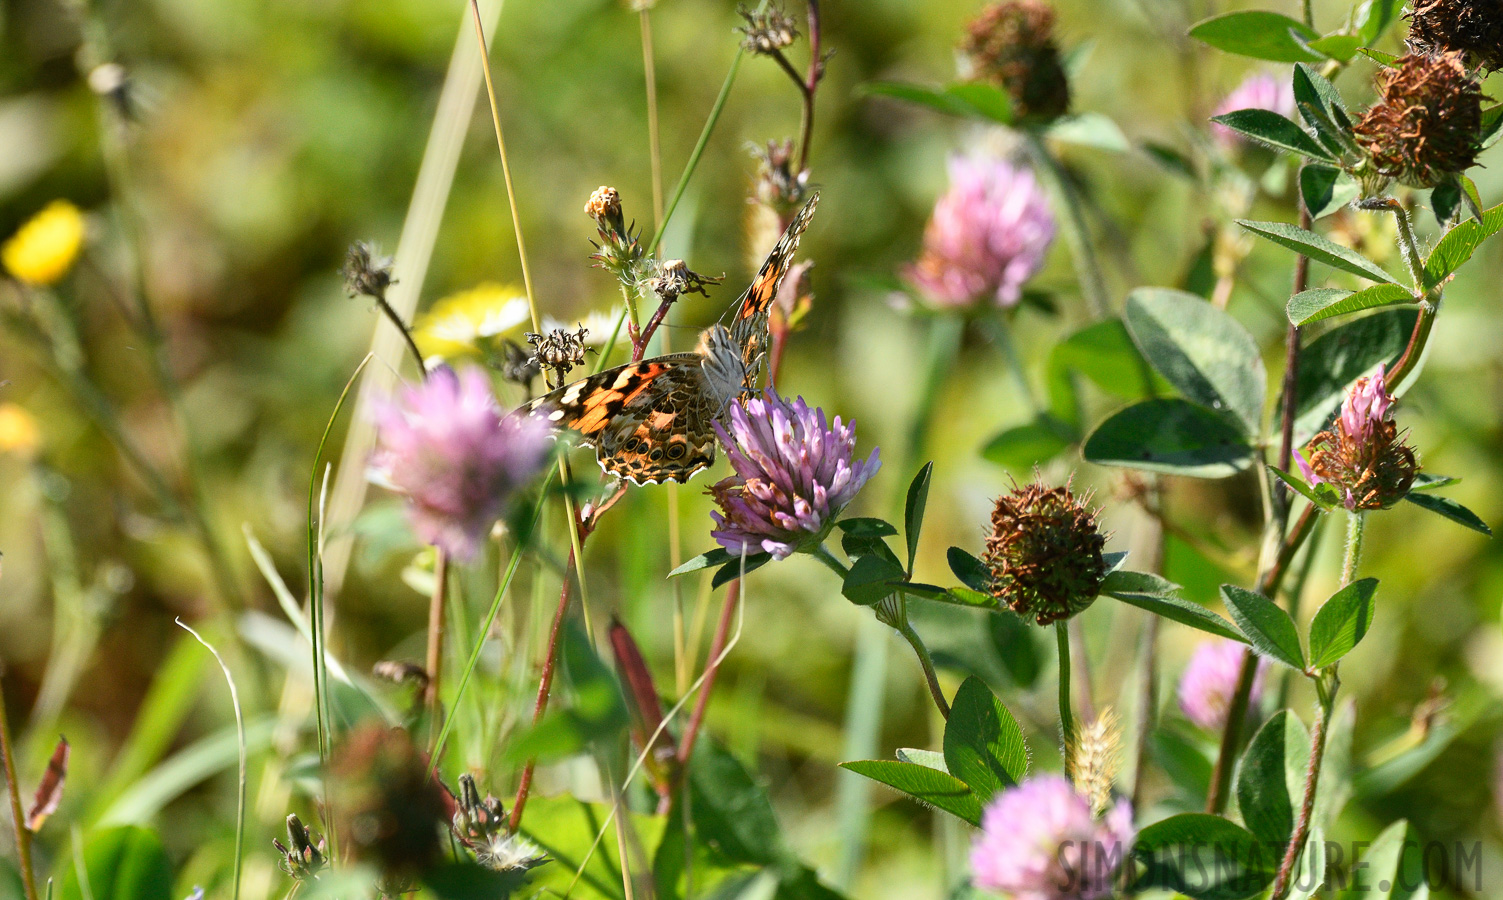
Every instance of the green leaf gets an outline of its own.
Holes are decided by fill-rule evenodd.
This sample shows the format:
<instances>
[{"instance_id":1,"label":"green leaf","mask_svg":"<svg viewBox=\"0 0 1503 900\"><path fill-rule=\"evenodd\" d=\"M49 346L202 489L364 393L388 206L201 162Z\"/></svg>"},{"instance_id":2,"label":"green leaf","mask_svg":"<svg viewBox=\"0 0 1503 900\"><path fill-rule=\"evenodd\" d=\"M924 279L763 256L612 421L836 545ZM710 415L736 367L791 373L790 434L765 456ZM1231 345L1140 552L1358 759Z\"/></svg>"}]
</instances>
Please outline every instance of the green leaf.
<instances>
[{"instance_id":1,"label":"green leaf","mask_svg":"<svg viewBox=\"0 0 1503 900\"><path fill-rule=\"evenodd\" d=\"M1415 303L1415 299L1408 289L1395 284L1381 284L1370 286L1357 292L1334 289L1313 289L1296 294L1288 303L1287 312L1290 322L1300 326L1339 315L1349 314L1379 307Z\"/></svg>"},{"instance_id":2,"label":"green leaf","mask_svg":"<svg viewBox=\"0 0 1503 900\"><path fill-rule=\"evenodd\" d=\"M933 467L932 460L924 466L915 477L908 488L905 506L905 533L908 555L907 572L911 573L915 560L926 507Z\"/></svg>"},{"instance_id":3,"label":"green leaf","mask_svg":"<svg viewBox=\"0 0 1503 900\"><path fill-rule=\"evenodd\" d=\"M1478 135L1478 141L1482 149L1486 149L1492 146L1503 134L1503 104L1484 110Z\"/></svg>"},{"instance_id":4,"label":"green leaf","mask_svg":"<svg viewBox=\"0 0 1503 900\"><path fill-rule=\"evenodd\" d=\"M1337 168L1315 164L1302 166L1299 177L1301 194L1312 218L1317 219L1339 211L1360 196L1360 186L1351 178Z\"/></svg>"},{"instance_id":5,"label":"green leaf","mask_svg":"<svg viewBox=\"0 0 1503 900\"><path fill-rule=\"evenodd\" d=\"M1124 322L1133 340L1149 363L1189 400L1211 409L1231 413L1241 424L1246 435L1256 437L1261 427L1267 376L1256 342L1243 326L1225 312L1195 295L1170 289L1142 288L1132 291L1126 302Z\"/></svg>"},{"instance_id":6,"label":"green leaf","mask_svg":"<svg viewBox=\"0 0 1503 900\"><path fill-rule=\"evenodd\" d=\"M1355 251L1337 244L1320 235L1287 223L1271 222L1260 222L1240 219L1236 222L1246 229L1264 238L1331 267L1381 283L1398 283L1376 263Z\"/></svg>"},{"instance_id":7,"label":"green leaf","mask_svg":"<svg viewBox=\"0 0 1503 900\"><path fill-rule=\"evenodd\" d=\"M1162 579L1145 573L1117 572L1108 576L1101 588L1101 593L1160 616L1218 636L1243 642L1247 640L1233 625L1214 612L1198 604L1180 597L1174 591L1177 587Z\"/></svg>"},{"instance_id":8,"label":"green leaf","mask_svg":"<svg viewBox=\"0 0 1503 900\"><path fill-rule=\"evenodd\" d=\"M1268 146L1320 161L1335 162L1335 157L1328 150L1320 145L1296 123L1271 110L1256 108L1249 108L1214 116L1211 120L1258 142Z\"/></svg>"},{"instance_id":9,"label":"green leaf","mask_svg":"<svg viewBox=\"0 0 1503 900\"><path fill-rule=\"evenodd\" d=\"M1251 833L1225 818L1201 813L1187 813L1169 817L1143 828L1137 836L1131 853L1146 867L1133 887L1137 891L1155 887L1177 891L1196 900L1237 900L1258 893L1272 881L1278 862L1278 850L1263 844Z\"/></svg>"},{"instance_id":10,"label":"green leaf","mask_svg":"<svg viewBox=\"0 0 1503 900\"><path fill-rule=\"evenodd\" d=\"M1128 400L1140 400L1156 394L1156 376L1133 342L1124 324L1118 319L1107 319L1080 329L1056 345L1051 353L1048 370L1051 414L1061 423L1076 423L1079 417L1072 373L1079 373L1108 395Z\"/></svg>"},{"instance_id":11,"label":"green leaf","mask_svg":"<svg viewBox=\"0 0 1503 900\"><path fill-rule=\"evenodd\" d=\"M1083 458L1101 465L1119 466L1192 477L1224 478L1246 469L1251 462L1253 452L1238 427L1231 419L1203 406L1178 398L1145 400L1119 411L1102 423L1088 438L1083 448Z\"/></svg>"},{"instance_id":12,"label":"green leaf","mask_svg":"<svg viewBox=\"0 0 1503 900\"><path fill-rule=\"evenodd\" d=\"M941 596L925 597L936 601L969 608L990 609L998 609L999 601L990 594L962 587L950 588Z\"/></svg>"},{"instance_id":13,"label":"green leaf","mask_svg":"<svg viewBox=\"0 0 1503 900\"><path fill-rule=\"evenodd\" d=\"M1444 228L1451 222L1462 202L1461 187L1458 179L1454 177L1437 185L1432 189L1430 203L1435 218L1438 224Z\"/></svg>"},{"instance_id":14,"label":"green leaf","mask_svg":"<svg viewBox=\"0 0 1503 900\"><path fill-rule=\"evenodd\" d=\"M626 729L630 720L621 686L612 671L597 656L579 623L572 621L567 625L562 642L563 667L572 695L572 702L565 706L557 703L530 729L520 734L507 748L506 758L517 761L536 758L545 761L555 760L583 752L592 744L612 740Z\"/></svg>"},{"instance_id":15,"label":"green leaf","mask_svg":"<svg viewBox=\"0 0 1503 900\"><path fill-rule=\"evenodd\" d=\"M1439 475L1423 472L1419 472L1416 476L1410 491L1425 491L1432 490L1458 483L1462 480L1458 477Z\"/></svg>"},{"instance_id":16,"label":"green leaf","mask_svg":"<svg viewBox=\"0 0 1503 900\"><path fill-rule=\"evenodd\" d=\"M1281 662L1300 672L1306 668L1297 628L1287 612L1262 594L1231 585L1222 585L1221 595L1232 617L1249 642L1260 654Z\"/></svg>"},{"instance_id":17,"label":"green leaf","mask_svg":"<svg viewBox=\"0 0 1503 900\"><path fill-rule=\"evenodd\" d=\"M879 539L897 534L896 527L882 519L869 517L852 517L840 521L836 524L844 534L862 538Z\"/></svg>"},{"instance_id":18,"label":"green leaf","mask_svg":"<svg viewBox=\"0 0 1503 900\"><path fill-rule=\"evenodd\" d=\"M1061 142L1115 152L1126 152L1131 149L1131 144L1115 121L1099 112L1084 112L1063 116L1053 121L1046 129L1048 137Z\"/></svg>"},{"instance_id":19,"label":"green leaf","mask_svg":"<svg viewBox=\"0 0 1503 900\"><path fill-rule=\"evenodd\" d=\"M1445 234L1424 262L1423 284L1427 290L1434 288L1467 262L1481 243L1503 227L1503 203L1486 211L1484 221L1480 223L1470 220L1458 224Z\"/></svg>"},{"instance_id":20,"label":"green leaf","mask_svg":"<svg viewBox=\"0 0 1503 900\"><path fill-rule=\"evenodd\" d=\"M1414 308L1381 311L1339 326L1315 339L1302 352L1299 363L1295 437L1296 446L1302 446L1334 416L1348 387L1358 377L1368 374L1380 363L1392 366L1403 352L1408 342L1418 314Z\"/></svg>"},{"instance_id":21,"label":"green leaf","mask_svg":"<svg viewBox=\"0 0 1503 900\"><path fill-rule=\"evenodd\" d=\"M1301 22L1275 12L1257 10L1227 13L1203 20L1189 29L1190 36L1218 49L1243 56L1276 62L1320 62L1324 57L1312 51L1295 39L1295 34L1307 44L1320 38L1319 34Z\"/></svg>"},{"instance_id":22,"label":"green leaf","mask_svg":"<svg viewBox=\"0 0 1503 900\"><path fill-rule=\"evenodd\" d=\"M1350 123L1346 113L1346 106L1339 92L1331 82L1318 72L1315 67L1300 62L1294 68L1292 78L1292 88L1296 103L1307 104L1319 110L1332 124L1349 128Z\"/></svg>"},{"instance_id":23,"label":"green leaf","mask_svg":"<svg viewBox=\"0 0 1503 900\"><path fill-rule=\"evenodd\" d=\"M981 826L981 801L967 784L954 776L927 766L909 762L881 760L861 760L841 763L842 767L893 788L923 803L952 814L974 826Z\"/></svg>"},{"instance_id":24,"label":"green leaf","mask_svg":"<svg viewBox=\"0 0 1503 900\"><path fill-rule=\"evenodd\" d=\"M1008 94L994 85L980 82L965 82L951 85L944 92L966 106L971 117L983 119L1008 126L1014 122L1011 100Z\"/></svg>"},{"instance_id":25,"label":"green leaf","mask_svg":"<svg viewBox=\"0 0 1503 900\"><path fill-rule=\"evenodd\" d=\"M1455 501L1448 498L1425 493L1416 493L1412 491L1404 497L1408 501L1451 520L1470 529L1490 537L1492 536L1492 529L1472 511Z\"/></svg>"},{"instance_id":26,"label":"green leaf","mask_svg":"<svg viewBox=\"0 0 1503 900\"><path fill-rule=\"evenodd\" d=\"M1145 152L1169 172L1191 181L1197 180L1197 174L1194 162L1187 155L1175 148L1161 143L1149 141L1143 144L1142 148Z\"/></svg>"},{"instance_id":27,"label":"green leaf","mask_svg":"<svg viewBox=\"0 0 1503 900\"><path fill-rule=\"evenodd\" d=\"M1319 485L1313 487L1307 484L1299 477L1267 464L1268 469L1278 478L1298 493L1317 506L1328 511L1334 503L1334 490L1331 497L1323 496L1316 491L1324 486L1329 491L1329 486Z\"/></svg>"},{"instance_id":28,"label":"green leaf","mask_svg":"<svg viewBox=\"0 0 1503 900\"><path fill-rule=\"evenodd\" d=\"M125 900L173 900L171 864L161 841L153 831L137 826L125 826L92 832L84 848L82 864L59 865L62 881L59 893L61 900ZM87 895L82 890L78 873L81 868L86 875L89 891Z\"/></svg>"},{"instance_id":29,"label":"green leaf","mask_svg":"<svg viewBox=\"0 0 1503 900\"><path fill-rule=\"evenodd\" d=\"M769 553L758 553L746 556L744 560L739 556L734 556L716 572L712 579L712 589L716 589L771 562L773 558Z\"/></svg>"},{"instance_id":30,"label":"green leaf","mask_svg":"<svg viewBox=\"0 0 1503 900\"><path fill-rule=\"evenodd\" d=\"M1036 638L1037 628L1007 609L998 609L994 614L987 617L988 630L991 643L1008 675L1017 686L1024 689L1031 687L1043 672L1045 663Z\"/></svg>"},{"instance_id":31,"label":"green leaf","mask_svg":"<svg viewBox=\"0 0 1503 900\"><path fill-rule=\"evenodd\" d=\"M1354 19L1355 28L1363 43L1369 45L1375 43L1397 16L1402 4L1399 0L1366 0L1357 9Z\"/></svg>"},{"instance_id":32,"label":"green leaf","mask_svg":"<svg viewBox=\"0 0 1503 900\"><path fill-rule=\"evenodd\" d=\"M978 677L969 676L955 693L943 740L944 757L949 772L969 786L983 804L989 801L997 792L1020 782L1026 773L1028 761L1027 748L1020 728L1011 714Z\"/></svg>"},{"instance_id":33,"label":"green leaf","mask_svg":"<svg viewBox=\"0 0 1503 900\"><path fill-rule=\"evenodd\" d=\"M1310 48L1330 58L1345 63L1350 62L1362 45L1363 41L1359 36L1343 34L1332 34L1307 43Z\"/></svg>"},{"instance_id":34,"label":"green leaf","mask_svg":"<svg viewBox=\"0 0 1503 900\"><path fill-rule=\"evenodd\" d=\"M771 865L791 859L766 790L731 753L711 739L703 738L696 742L689 767L689 776L693 820L701 838L732 861L762 865Z\"/></svg>"},{"instance_id":35,"label":"green leaf","mask_svg":"<svg viewBox=\"0 0 1503 900\"><path fill-rule=\"evenodd\" d=\"M1312 825L1297 868L1292 878L1289 891L1284 900L1312 900L1325 885L1328 864L1326 852L1324 830L1318 825Z\"/></svg>"},{"instance_id":36,"label":"green leaf","mask_svg":"<svg viewBox=\"0 0 1503 900\"><path fill-rule=\"evenodd\" d=\"M842 594L853 603L863 606L871 606L891 595L904 580L906 574L900 564L879 554L859 556L852 565L842 584Z\"/></svg>"},{"instance_id":37,"label":"green leaf","mask_svg":"<svg viewBox=\"0 0 1503 900\"><path fill-rule=\"evenodd\" d=\"M992 578L990 570L983 562L962 549L951 546L947 552L947 560L952 571L965 586L977 591L986 592L990 591Z\"/></svg>"},{"instance_id":38,"label":"green leaf","mask_svg":"<svg viewBox=\"0 0 1503 900\"><path fill-rule=\"evenodd\" d=\"M964 117L973 114L970 104L948 93L945 89L913 84L892 82L871 82L862 86L862 92L869 95L878 96L914 103L925 106L945 114Z\"/></svg>"},{"instance_id":39,"label":"green leaf","mask_svg":"<svg viewBox=\"0 0 1503 900\"><path fill-rule=\"evenodd\" d=\"M711 567L719 566L735 558L723 548L718 547L699 555L685 562L670 572L668 577L674 577Z\"/></svg>"},{"instance_id":40,"label":"green leaf","mask_svg":"<svg viewBox=\"0 0 1503 900\"><path fill-rule=\"evenodd\" d=\"M899 748L894 752L899 761L922 765L948 774L948 770L942 753L935 751L911 748Z\"/></svg>"},{"instance_id":41,"label":"green leaf","mask_svg":"<svg viewBox=\"0 0 1503 900\"><path fill-rule=\"evenodd\" d=\"M1428 896L1428 881L1422 852L1426 847L1418 838L1405 820L1399 820L1388 827L1373 841L1362 858L1362 863L1352 867L1351 879L1346 896L1363 898L1367 900L1396 900L1400 898L1422 898Z\"/></svg>"},{"instance_id":42,"label":"green leaf","mask_svg":"<svg viewBox=\"0 0 1503 900\"><path fill-rule=\"evenodd\" d=\"M1265 723L1252 740L1241 760L1236 783L1238 805L1247 828L1260 840L1277 845L1288 845L1294 830L1296 809L1303 797L1303 777L1310 751L1310 738L1302 722L1288 710L1280 710Z\"/></svg>"},{"instance_id":43,"label":"green leaf","mask_svg":"<svg viewBox=\"0 0 1503 900\"><path fill-rule=\"evenodd\" d=\"M1329 598L1320 608L1311 622L1309 634L1311 668L1321 669L1338 661L1359 643L1371 627L1375 609L1373 598L1378 583L1376 578L1365 578L1348 585Z\"/></svg>"},{"instance_id":44,"label":"green leaf","mask_svg":"<svg viewBox=\"0 0 1503 900\"><path fill-rule=\"evenodd\" d=\"M990 439L981 452L983 458L1013 472L1027 472L1036 466L1053 459L1069 448L1076 438L1067 427L1045 414L1032 422L1008 428Z\"/></svg>"},{"instance_id":45,"label":"green leaf","mask_svg":"<svg viewBox=\"0 0 1503 900\"><path fill-rule=\"evenodd\" d=\"M1381 65L1387 68L1393 68L1399 59L1397 55L1365 47L1359 49L1359 52Z\"/></svg>"}]
</instances>

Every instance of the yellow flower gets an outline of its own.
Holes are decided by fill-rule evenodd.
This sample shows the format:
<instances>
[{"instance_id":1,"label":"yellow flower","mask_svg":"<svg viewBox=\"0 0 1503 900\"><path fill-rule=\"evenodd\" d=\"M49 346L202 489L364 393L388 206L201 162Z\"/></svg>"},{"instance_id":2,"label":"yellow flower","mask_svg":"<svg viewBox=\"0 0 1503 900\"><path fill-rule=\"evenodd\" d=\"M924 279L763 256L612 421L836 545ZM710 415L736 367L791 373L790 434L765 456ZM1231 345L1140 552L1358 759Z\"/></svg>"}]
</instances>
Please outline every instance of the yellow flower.
<instances>
[{"instance_id":1,"label":"yellow flower","mask_svg":"<svg viewBox=\"0 0 1503 900\"><path fill-rule=\"evenodd\" d=\"M0 453L12 452L22 456L31 456L40 446L41 436L36 420L27 410L13 403L2 403L0 407Z\"/></svg>"},{"instance_id":2,"label":"yellow flower","mask_svg":"<svg viewBox=\"0 0 1503 900\"><path fill-rule=\"evenodd\" d=\"M85 225L83 216L77 207L65 200L55 200L25 223L15 234L0 247L0 261L15 278L30 285L43 286L54 284L67 274L77 257L84 239Z\"/></svg>"},{"instance_id":3,"label":"yellow flower","mask_svg":"<svg viewBox=\"0 0 1503 900\"><path fill-rule=\"evenodd\" d=\"M484 283L441 299L415 323L414 338L423 356L457 357L476 354L482 349L479 345L486 340L510 332L530 320L525 294L515 288L494 283Z\"/></svg>"}]
</instances>

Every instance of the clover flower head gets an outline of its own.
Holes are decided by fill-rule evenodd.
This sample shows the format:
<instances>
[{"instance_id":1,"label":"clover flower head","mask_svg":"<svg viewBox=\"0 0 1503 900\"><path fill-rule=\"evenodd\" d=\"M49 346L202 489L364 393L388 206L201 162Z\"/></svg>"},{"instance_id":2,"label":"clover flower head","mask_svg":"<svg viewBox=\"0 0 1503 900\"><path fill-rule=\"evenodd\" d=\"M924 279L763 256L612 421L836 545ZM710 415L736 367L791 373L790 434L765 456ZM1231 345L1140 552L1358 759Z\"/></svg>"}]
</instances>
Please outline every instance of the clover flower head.
<instances>
[{"instance_id":1,"label":"clover flower head","mask_svg":"<svg viewBox=\"0 0 1503 900\"><path fill-rule=\"evenodd\" d=\"M1074 790L1067 778L1054 774L1036 776L1003 791L985 808L981 833L973 843L970 858L974 884L982 889L1003 893L1017 900L1097 900L1113 895L1115 869L1126 855L1134 834L1130 804L1120 800L1100 818L1093 817L1090 802Z\"/></svg>"},{"instance_id":2,"label":"clover flower head","mask_svg":"<svg viewBox=\"0 0 1503 900\"><path fill-rule=\"evenodd\" d=\"M486 534L502 513L509 498L541 469L549 451L547 424L521 417L504 417L485 374L476 367L458 373L444 365L433 371L423 383L402 389L397 396L378 405L375 412L379 443L372 467L375 478L407 496L409 520L419 537L461 560L472 558Z\"/></svg>"},{"instance_id":3,"label":"clover flower head","mask_svg":"<svg viewBox=\"0 0 1503 900\"><path fill-rule=\"evenodd\" d=\"M1346 508L1353 511L1388 508L1407 494L1420 468L1415 453L1404 441L1392 419L1393 396L1387 393L1384 368L1380 365L1374 375L1359 378L1348 391L1333 427L1316 435L1303 453L1297 452L1295 458L1304 479L1311 485L1327 484L1338 490Z\"/></svg>"},{"instance_id":4,"label":"clover flower head","mask_svg":"<svg viewBox=\"0 0 1503 900\"><path fill-rule=\"evenodd\" d=\"M56 200L49 204L26 222L0 246L0 262L8 272L20 282L34 286L47 286L59 282L72 267L83 245L86 230L84 216L76 206L65 200Z\"/></svg>"},{"instance_id":5,"label":"clover flower head","mask_svg":"<svg viewBox=\"0 0 1503 900\"><path fill-rule=\"evenodd\" d=\"M855 460L856 439L853 424L843 423L837 415L830 425L822 409L810 408L801 397L791 402L770 390L729 407L729 425L714 424L735 474L709 488L721 511L711 513L716 526L711 535L730 554L768 553L779 560L822 539L837 516L881 466L877 449L864 461Z\"/></svg>"},{"instance_id":6,"label":"clover flower head","mask_svg":"<svg viewBox=\"0 0 1503 900\"><path fill-rule=\"evenodd\" d=\"M1201 728L1211 731L1222 729L1238 681L1245 645L1229 639L1215 639L1202 642L1194 652L1179 681L1177 692L1179 707L1189 720ZM1250 702L1255 704L1262 693L1268 662L1259 657Z\"/></svg>"},{"instance_id":7,"label":"clover flower head","mask_svg":"<svg viewBox=\"0 0 1503 900\"><path fill-rule=\"evenodd\" d=\"M1043 626L1075 615L1092 605L1108 570L1102 552L1106 538L1097 527L1098 510L1090 509L1089 497L1077 497L1068 486L1050 488L1035 482L1014 489L996 501L983 560L991 573L992 595L1016 613Z\"/></svg>"},{"instance_id":8,"label":"clover flower head","mask_svg":"<svg viewBox=\"0 0 1503 900\"><path fill-rule=\"evenodd\" d=\"M1503 5L1495 0L1414 0L1409 14L1410 29L1405 42L1416 51L1435 53L1463 52L1469 63L1483 70L1492 71L1503 69Z\"/></svg>"},{"instance_id":9,"label":"clover flower head","mask_svg":"<svg viewBox=\"0 0 1503 900\"><path fill-rule=\"evenodd\" d=\"M1280 79L1269 73L1261 72L1249 76L1223 99L1213 113L1217 116L1244 109L1260 109L1272 111L1286 117L1292 117L1295 112L1295 101L1291 82ZM1222 147L1231 150L1243 145L1247 141L1241 135L1224 125L1213 122L1211 126L1213 136Z\"/></svg>"},{"instance_id":10,"label":"clover flower head","mask_svg":"<svg viewBox=\"0 0 1503 900\"><path fill-rule=\"evenodd\" d=\"M1379 74L1377 85L1380 101L1368 109L1352 128L1367 159L1363 165L1382 179L1394 179L1413 188L1430 188L1447 181L1474 165L1481 148L1477 136L1482 124L1483 95L1480 85L1467 68L1464 53L1414 54L1403 56ZM1370 175L1362 180L1369 195L1383 183Z\"/></svg>"},{"instance_id":11,"label":"clover flower head","mask_svg":"<svg viewBox=\"0 0 1503 900\"><path fill-rule=\"evenodd\" d=\"M906 268L905 276L933 306L952 308L968 306L987 298L1006 309L1020 302L1023 285L1040 270L1057 226L1046 196L1031 171L991 156L977 154L952 157L949 164L950 189L937 202L925 231L922 251L916 263Z\"/></svg>"},{"instance_id":12,"label":"clover flower head","mask_svg":"<svg viewBox=\"0 0 1503 900\"><path fill-rule=\"evenodd\" d=\"M960 48L963 65L968 78L992 82L1008 93L1015 112L1020 119L1046 123L1066 113L1070 103L1070 86L1054 35L1055 11L1044 0L1005 0L989 4L968 24Z\"/></svg>"}]
</instances>

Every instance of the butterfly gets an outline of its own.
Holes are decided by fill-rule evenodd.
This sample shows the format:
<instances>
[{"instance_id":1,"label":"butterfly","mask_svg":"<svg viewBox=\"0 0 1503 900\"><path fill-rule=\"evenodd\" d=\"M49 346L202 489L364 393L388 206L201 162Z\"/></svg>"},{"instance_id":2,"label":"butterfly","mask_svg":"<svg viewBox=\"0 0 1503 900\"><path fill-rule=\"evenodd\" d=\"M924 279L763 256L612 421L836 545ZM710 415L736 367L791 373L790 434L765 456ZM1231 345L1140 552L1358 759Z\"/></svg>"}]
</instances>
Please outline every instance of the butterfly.
<instances>
[{"instance_id":1,"label":"butterfly","mask_svg":"<svg viewBox=\"0 0 1503 900\"><path fill-rule=\"evenodd\" d=\"M670 481L683 482L715 461L716 437L713 426L734 400L753 387L767 350L769 313L819 198L816 192L797 214L761 266L751 284L722 317L722 321L702 332L697 349L622 365L565 385L523 406L517 413L542 417L557 429L578 432L582 445L596 447L598 463L606 473L642 484Z\"/></svg>"}]
</instances>

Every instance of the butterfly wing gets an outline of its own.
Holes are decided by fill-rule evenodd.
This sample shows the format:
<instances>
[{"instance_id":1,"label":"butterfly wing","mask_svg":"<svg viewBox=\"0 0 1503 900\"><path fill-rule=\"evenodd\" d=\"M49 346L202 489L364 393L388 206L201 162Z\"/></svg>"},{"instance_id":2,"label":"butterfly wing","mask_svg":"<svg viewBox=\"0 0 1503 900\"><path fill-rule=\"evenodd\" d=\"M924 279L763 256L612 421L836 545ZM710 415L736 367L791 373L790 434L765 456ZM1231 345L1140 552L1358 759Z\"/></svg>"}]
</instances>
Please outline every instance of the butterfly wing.
<instances>
[{"instance_id":1,"label":"butterfly wing","mask_svg":"<svg viewBox=\"0 0 1503 900\"><path fill-rule=\"evenodd\" d=\"M768 340L768 321L771 308L783 280L791 267L800 239L812 216L819 199L819 193L815 191L789 225L763 263L751 284L725 315L732 320L728 323L732 335L742 348L747 372L753 380L760 368Z\"/></svg>"},{"instance_id":2,"label":"butterfly wing","mask_svg":"<svg viewBox=\"0 0 1503 900\"><path fill-rule=\"evenodd\" d=\"M702 370L703 357L697 353L679 353L620 366L574 382L533 401L521 410L525 414L540 415L557 428L579 432L583 444L597 448L597 460L605 472L640 484L673 481L683 482L714 461L716 438L711 426L717 411Z\"/></svg>"}]
</instances>

